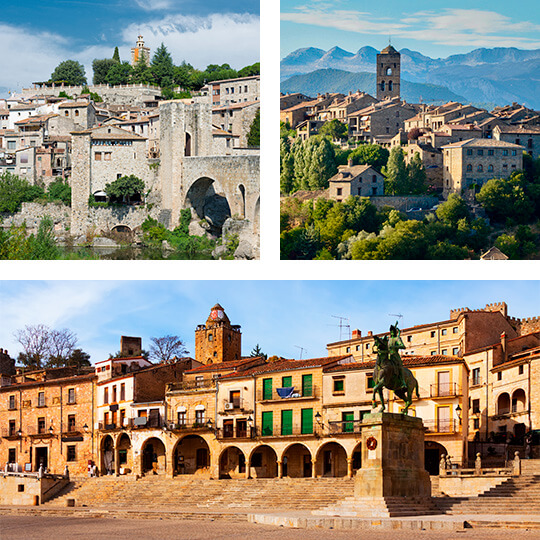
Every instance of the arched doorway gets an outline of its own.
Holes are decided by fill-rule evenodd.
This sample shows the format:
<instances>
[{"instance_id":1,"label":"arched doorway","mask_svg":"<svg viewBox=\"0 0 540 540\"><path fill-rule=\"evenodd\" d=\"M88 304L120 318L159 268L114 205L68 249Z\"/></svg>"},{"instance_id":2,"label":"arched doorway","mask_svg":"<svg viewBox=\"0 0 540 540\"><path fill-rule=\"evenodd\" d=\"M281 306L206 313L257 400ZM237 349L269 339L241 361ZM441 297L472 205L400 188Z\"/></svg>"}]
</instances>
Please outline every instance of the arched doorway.
<instances>
[{"instance_id":1,"label":"arched doorway","mask_svg":"<svg viewBox=\"0 0 540 540\"><path fill-rule=\"evenodd\" d=\"M497 400L497 414L501 415L504 414L508 414L510 411L510 398L509 394L505 392L500 395Z\"/></svg>"},{"instance_id":2,"label":"arched doorway","mask_svg":"<svg viewBox=\"0 0 540 540\"><path fill-rule=\"evenodd\" d=\"M292 478L299 477L312 477L312 458L311 453L307 447L300 443L296 443L285 449L287 450L283 453L282 464L283 477L287 476Z\"/></svg>"},{"instance_id":3,"label":"arched doorway","mask_svg":"<svg viewBox=\"0 0 540 540\"><path fill-rule=\"evenodd\" d=\"M526 395L524 389L516 389L512 395L512 412L522 412L526 410Z\"/></svg>"},{"instance_id":4,"label":"arched doorway","mask_svg":"<svg viewBox=\"0 0 540 540\"><path fill-rule=\"evenodd\" d=\"M448 456L448 452L444 446L434 441L425 441L425 468L429 473L431 475L439 475L439 467L440 459L443 454Z\"/></svg>"},{"instance_id":5,"label":"arched doorway","mask_svg":"<svg viewBox=\"0 0 540 540\"><path fill-rule=\"evenodd\" d=\"M210 227L210 232L220 235L224 222L231 216L231 212L229 204L224 194L217 191L218 188L214 180L206 177L202 177L195 181L189 189L186 195L185 207L191 207L195 212L198 219L206 221Z\"/></svg>"},{"instance_id":6,"label":"arched doorway","mask_svg":"<svg viewBox=\"0 0 540 540\"><path fill-rule=\"evenodd\" d=\"M187 131L185 134L185 149L184 154L186 157L190 157L192 155L191 150L191 136Z\"/></svg>"},{"instance_id":7,"label":"arched doorway","mask_svg":"<svg viewBox=\"0 0 540 540\"><path fill-rule=\"evenodd\" d=\"M108 198L106 192L102 190L99 190L95 192L94 191L93 195L95 202L107 202Z\"/></svg>"},{"instance_id":8,"label":"arched doorway","mask_svg":"<svg viewBox=\"0 0 540 540\"><path fill-rule=\"evenodd\" d=\"M267 445L261 445L253 450L251 454L248 466L250 467L249 471L252 477L261 478L274 478L278 476L277 455L274 449Z\"/></svg>"},{"instance_id":9,"label":"arched doorway","mask_svg":"<svg viewBox=\"0 0 540 540\"><path fill-rule=\"evenodd\" d=\"M159 439L155 437L152 437L145 442L142 448L142 473L163 474L166 470L166 452L164 443Z\"/></svg>"},{"instance_id":10,"label":"arched doorway","mask_svg":"<svg viewBox=\"0 0 540 540\"><path fill-rule=\"evenodd\" d=\"M255 233L259 233L260 213L260 198L258 198L256 203L255 206L253 222L253 229Z\"/></svg>"},{"instance_id":11,"label":"arched doorway","mask_svg":"<svg viewBox=\"0 0 540 540\"><path fill-rule=\"evenodd\" d=\"M347 475L347 454L344 448L339 444L335 442L330 442L323 445L318 451L316 459L316 472L317 476L330 477L343 477Z\"/></svg>"},{"instance_id":12,"label":"arched doorway","mask_svg":"<svg viewBox=\"0 0 540 540\"><path fill-rule=\"evenodd\" d=\"M210 453L209 446L203 438L197 435L188 435L180 440L177 444L173 452L173 466L174 474L192 474L204 472L208 472L210 465Z\"/></svg>"},{"instance_id":13,"label":"arched doorway","mask_svg":"<svg viewBox=\"0 0 540 540\"><path fill-rule=\"evenodd\" d=\"M219 465L219 478L243 478L247 477L246 470L246 461L244 453L237 447L232 446L225 449L220 456Z\"/></svg>"},{"instance_id":14,"label":"arched doorway","mask_svg":"<svg viewBox=\"0 0 540 540\"><path fill-rule=\"evenodd\" d=\"M355 474L357 470L361 469L362 465L362 445L360 442L354 449L352 455L352 463L353 475Z\"/></svg>"},{"instance_id":15,"label":"arched doorway","mask_svg":"<svg viewBox=\"0 0 540 540\"><path fill-rule=\"evenodd\" d=\"M106 435L102 440L101 445L101 474L113 474L115 470L115 466L114 443L113 439L110 435Z\"/></svg>"},{"instance_id":16,"label":"arched doorway","mask_svg":"<svg viewBox=\"0 0 540 540\"><path fill-rule=\"evenodd\" d=\"M117 444L117 454L118 472L121 474L127 474L133 472L133 466L132 449L130 437L126 433L120 434Z\"/></svg>"}]
</instances>

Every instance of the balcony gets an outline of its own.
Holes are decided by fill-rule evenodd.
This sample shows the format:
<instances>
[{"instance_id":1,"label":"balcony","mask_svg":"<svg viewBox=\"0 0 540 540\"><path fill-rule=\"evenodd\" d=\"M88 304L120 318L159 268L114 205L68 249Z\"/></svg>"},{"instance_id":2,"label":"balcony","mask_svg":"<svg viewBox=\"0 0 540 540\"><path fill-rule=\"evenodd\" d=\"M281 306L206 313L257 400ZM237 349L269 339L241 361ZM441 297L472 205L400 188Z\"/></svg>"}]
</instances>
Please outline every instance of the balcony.
<instances>
[{"instance_id":1,"label":"balcony","mask_svg":"<svg viewBox=\"0 0 540 540\"><path fill-rule=\"evenodd\" d=\"M229 413L234 414L252 412L252 408L250 402L241 398L239 399L234 399L230 401L226 399L223 400L221 405L218 410L218 413L223 414ZM248 406L250 410L248 412Z\"/></svg>"},{"instance_id":2,"label":"balcony","mask_svg":"<svg viewBox=\"0 0 540 540\"><path fill-rule=\"evenodd\" d=\"M171 431L179 432L190 431L200 431L205 430L207 431L213 429L207 425L208 419L197 419L191 416L180 419L175 422L170 421L166 423L166 427Z\"/></svg>"},{"instance_id":3,"label":"balcony","mask_svg":"<svg viewBox=\"0 0 540 540\"><path fill-rule=\"evenodd\" d=\"M215 389L216 385L214 380L208 379L209 380L193 381L186 381L174 383L167 384L166 392L184 392L203 391L207 391L211 389Z\"/></svg>"},{"instance_id":4,"label":"balcony","mask_svg":"<svg viewBox=\"0 0 540 540\"><path fill-rule=\"evenodd\" d=\"M303 436L310 437L314 436L318 437L322 435L322 427L314 424L312 427L299 425L287 426L274 426L271 432L263 428L259 428L258 437L299 437Z\"/></svg>"},{"instance_id":5,"label":"balcony","mask_svg":"<svg viewBox=\"0 0 540 540\"><path fill-rule=\"evenodd\" d=\"M4 428L3 428L1 434L2 432L2 438L4 438L10 440L15 440L19 439L18 431L16 429Z\"/></svg>"},{"instance_id":6,"label":"balcony","mask_svg":"<svg viewBox=\"0 0 540 540\"><path fill-rule=\"evenodd\" d=\"M440 419L438 420L423 420L424 429L427 434L451 434L460 432L460 425L458 420L452 419Z\"/></svg>"},{"instance_id":7,"label":"balcony","mask_svg":"<svg viewBox=\"0 0 540 540\"><path fill-rule=\"evenodd\" d=\"M347 421L336 421L328 422L328 428L329 434L338 434L357 433L361 433L362 421L360 420L351 420Z\"/></svg>"},{"instance_id":8,"label":"balcony","mask_svg":"<svg viewBox=\"0 0 540 540\"><path fill-rule=\"evenodd\" d=\"M303 390L299 388L293 387L293 391L288 393L279 391L286 389L279 388L273 389L271 395L265 393L261 388L257 394L257 401L274 402L280 402L290 400L296 400L305 399L303 400L317 399L320 395L319 390L317 386L311 386L313 387Z\"/></svg>"},{"instance_id":9,"label":"balcony","mask_svg":"<svg viewBox=\"0 0 540 540\"><path fill-rule=\"evenodd\" d=\"M430 398L447 397L455 397L460 395L460 389L457 383L442 383L438 384L434 384L430 385Z\"/></svg>"},{"instance_id":10,"label":"balcony","mask_svg":"<svg viewBox=\"0 0 540 540\"><path fill-rule=\"evenodd\" d=\"M216 435L217 439L252 439L257 437L257 429L254 427L249 427L245 430L237 429L233 429L225 427L216 430Z\"/></svg>"}]
</instances>

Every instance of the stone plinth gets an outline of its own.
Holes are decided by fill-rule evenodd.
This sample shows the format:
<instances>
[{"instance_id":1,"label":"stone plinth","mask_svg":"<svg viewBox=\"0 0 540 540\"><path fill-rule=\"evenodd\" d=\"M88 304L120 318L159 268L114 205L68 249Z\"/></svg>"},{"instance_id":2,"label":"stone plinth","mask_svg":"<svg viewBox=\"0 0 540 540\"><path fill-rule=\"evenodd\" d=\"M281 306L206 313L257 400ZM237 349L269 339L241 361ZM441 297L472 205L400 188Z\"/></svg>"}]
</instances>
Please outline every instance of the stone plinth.
<instances>
[{"instance_id":1,"label":"stone plinth","mask_svg":"<svg viewBox=\"0 0 540 540\"><path fill-rule=\"evenodd\" d=\"M429 474L424 467L424 431L422 419L401 414L383 413L372 413L364 416L362 431L362 467L357 473L355 480L355 497L413 497L428 498L432 495Z\"/></svg>"}]
</instances>

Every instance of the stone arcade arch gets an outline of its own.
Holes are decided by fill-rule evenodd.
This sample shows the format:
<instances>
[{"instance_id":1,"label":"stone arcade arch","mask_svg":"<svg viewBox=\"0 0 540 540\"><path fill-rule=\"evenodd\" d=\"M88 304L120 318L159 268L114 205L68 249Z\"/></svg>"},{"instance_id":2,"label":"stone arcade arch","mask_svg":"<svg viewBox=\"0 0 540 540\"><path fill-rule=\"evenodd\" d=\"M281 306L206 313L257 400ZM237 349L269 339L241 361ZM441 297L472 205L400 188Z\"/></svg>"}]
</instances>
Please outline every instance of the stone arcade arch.
<instances>
[{"instance_id":1,"label":"stone arcade arch","mask_svg":"<svg viewBox=\"0 0 540 540\"><path fill-rule=\"evenodd\" d=\"M336 442L327 442L320 447L316 455L316 476L331 477L342 477L347 476L347 452L341 445Z\"/></svg>"},{"instance_id":2,"label":"stone arcade arch","mask_svg":"<svg viewBox=\"0 0 540 540\"><path fill-rule=\"evenodd\" d=\"M524 412L526 409L526 395L524 390L520 388L517 389L512 392L512 402L511 400L512 412Z\"/></svg>"},{"instance_id":3,"label":"stone arcade arch","mask_svg":"<svg viewBox=\"0 0 540 540\"><path fill-rule=\"evenodd\" d=\"M156 437L151 437L144 442L141 448L141 474L162 474L166 472L166 450L163 441Z\"/></svg>"},{"instance_id":4,"label":"stone arcade arch","mask_svg":"<svg viewBox=\"0 0 540 540\"><path fill-rule=\"evenodd\" d=\"M437 442L433 441L425 441L425 468L429 473L431 475L439 475L439 465L441 456L444 455L449 456L447 449L441 444Z\"/></svg>"},{"instance_id":5,"label":"stone arcade arch","mask_svg":"<svg viewBox=\"0 0 540 540\"><path fill-rule=\"evenodd\" d=\"M273 448L267 445L260 445L252 450L248 464L250 475L257 478L274 478L278 476L277 452Z\"/></svg>"},{"instance_id":6,"label":"stone arcade arch","mask_svg":"<svg viewBox=\"0 0 540 540\"><path fill-rule=\"evenodd\" d=\"M362 466L362 444L358 443L355 447L352 452L351 459L352 457L352 474L354 475L358 469L359 470Z\"/></svg>"},{"instance_id":7,"label":"stone arcade arch","mask_svg":"<svg viewBox=\"0 0 540 540\"><path fill-rule=\"evenodd\" d=\"M231 216L231 209L228 200L214 179L207 177L200 177L192 184L187 192L184 207L188 208L191 207L195 211L196 217L200 220L204 219L211 227L213 232L219 234L226 219Z\"/></svg>"},{"instance_id":8,"label":"stone arcade arch","mask_svg":"<svg viewBox=\"0 0 540 540\"><path fill-rule=\"evenodd\" d=\"M114 441L111 435L107 435L101 440L100 451L100 472L102 475L107 474L113 474L115 470L115 448Z\"/></svg>"},{"instance_id":9,"label":"stone arcade arch","mask_svg":"<svg viewBox=\"0 0 540 540\"><path fill-rule=\"evenodd\" d=\"M222 451L219 460L219 478L248 478L246 463L246 459L244 453L237 446L229 446Z\"/></svg>"},{"instance_id":10,"label":"stone arcade arch","mask_svg":"<svg viewBox=\"0 0 540 540\"><path fill-rule=\"evenodd\" d=\"M134 468L132 446L130 436L126 433L121 433L117 441L116 450L116 458L117 472L121 474L127 474L133 472Z\"/></svg>"},{"instance_id":11,"label":"stone arcade arch","mask_svg":"<svg viewBox=\"0 0 540 540\"><path fill-rule=\"evenodd\" d=\"M187 435L178 441L174 448L172 453L173 475L186 474L199 474L204 471L209 473L211 456L209 446L206 440L202 437L198 435Z\"/></svg>"},{"instance_id":12,"label":"stone arcade arch","mask_svg":"<svg viewBox=\"0 0 540 540\"><path fill-rule=\"evenodd\" d=\"M282 462L282 476L294 478L301 477L313 477L313 466L312 455L309 449L304 445L300 443L294 443L285 449L282 455L281 464Z\"/></svg>"}]
</instances>

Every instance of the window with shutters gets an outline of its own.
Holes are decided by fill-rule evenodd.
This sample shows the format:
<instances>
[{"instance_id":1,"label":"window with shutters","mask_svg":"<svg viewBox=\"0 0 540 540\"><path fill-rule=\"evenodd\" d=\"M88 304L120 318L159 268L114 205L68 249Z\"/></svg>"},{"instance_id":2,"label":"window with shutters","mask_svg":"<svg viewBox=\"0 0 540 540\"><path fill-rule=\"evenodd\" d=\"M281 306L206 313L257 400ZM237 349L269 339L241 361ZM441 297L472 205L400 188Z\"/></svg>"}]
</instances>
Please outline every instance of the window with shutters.
<instances>
[{"instance_id":1,"label":"window with shutters","mask_svg":"<svg viewBox=\"0 0 540 540\"><path fill-rule=\"evenodd\" d=\"M311 374L307 374L302 376L302 396L305 397L313 396L313 391L312 376Z\"/></svg>"},{"instance_id":2,"label":"window with shutters","mask_svg":"<svg viewBox=\"0 0 540 540\"><path fill-rule=\"evenodd\" d=\"M281 435L292 435L292 430L293 410L281 410Z\"/></svg>"},{"instance_id":3,"label":"window with shutters","mask_svg":"<svg viewBox=\"0 0 540 540\"><path fill-rule=\"evenodd\" d=\"M264 411L262 414L262 435L265 436L272 436L273 434L273 411Z\"/></svg>"},{"instance_id":4,"label":"window with shutters","mask_svg":"<svg viewBox=\"0 0 540 540\"><path fill-rule=\"evenodd\" d=\"M268 400L272 399L272 380L273 379L269 378L267 379L263 379L263 400Z\"/></svg>"},{"instance_id":5,"label":"window with shutters","mask_svg":"<svg viewBox=\"0 0 540 540\"><path fill-rule=\"evenodd\" d=\"M307 409L301 409L301 434L313 434L313 408Z\"/></svg>"}]
</instances>

